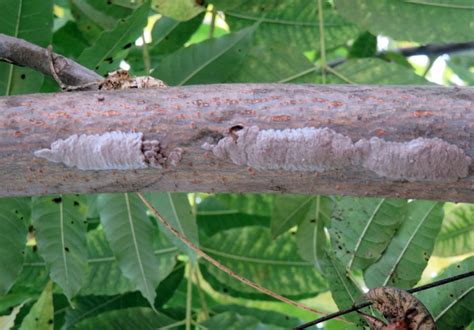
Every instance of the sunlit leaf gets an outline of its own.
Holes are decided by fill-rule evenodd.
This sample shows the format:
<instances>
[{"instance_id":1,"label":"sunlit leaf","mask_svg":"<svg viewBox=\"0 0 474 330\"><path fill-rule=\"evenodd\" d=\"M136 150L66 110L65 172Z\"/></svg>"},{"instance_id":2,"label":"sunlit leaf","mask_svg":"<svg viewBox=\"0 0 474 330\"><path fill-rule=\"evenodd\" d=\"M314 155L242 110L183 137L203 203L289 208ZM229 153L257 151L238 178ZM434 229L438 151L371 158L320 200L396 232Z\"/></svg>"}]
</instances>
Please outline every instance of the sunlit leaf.
<instances>
[{"instance_id":1,"label":"sunlit leaf","mask_svg":"<svg viewBox=\"0 0 474 330\"><path fill-rule=\"evenodd\" d=\"M353 0L335 0L335 7L340 14L353 22L377 35L382 34L398 40L416 41L422 43L437 43L471 41L474 24L473 16L474 8L473 2L469 0L438 0L434 1L422 0L405 0L401 1L383 0L358 0L356 7Z\"/></svg>"},{"instance_id":2,"label":"sunlit leaf","mask_svg":"<svg viewBox=\"0 0 474 330\"><path fill-rule=\"evenodd\" d=\"M112 250L118 261L119 266L122 272L152 305L156 296L155 289L163 276L153 252L153 227L147 216L143 203L136 194L122 193L124 194L101 194L98 198L98 205L101 222L108 241Z\"/></svg>"},{"instance_id":3,"label":"sunlit leaf","mask_svg":"<svg viewBox=\"0 0 474 330\"><path fill-rule=\"evenodd\" d=\"M445 206L445 215L440 232L437 238L433 254L437 256L447 257L465 254L474 251L474 204L457 204L447 203Z\"/></svg>"},{"instance_id":4,"label":"sunlit leaf","mask_svg":"<svg viewBox=\"0 0 474 330\"><path fill-rule=\"evenodd\" d=\"M37 197L33 198L32 209L32 221L36 231L35 236L39 252L44 259L50 272L51 279L61 287L69 300L78 292L84 281L87 268L86 227L85 220L86 210L85 197L78 195L56 195L52 196Z\"/></svg>"},{"instance_id":5,"label":"sunlit leaf","mask_svg":"<svg viewBox=\"0 0 474 330\"><path fill-rule=\"evenodd\" d=\"M200 13L205 10L205 7L200 5L198 1L194 0L151 0L151 8L164 16L170 17L177 20L181 21L185 21L190 19L194 17Z\"/></svg>"},{"instance_id":6,"label":"sunlit leaf","mask_svg":"<svg viewBox=\"0 0 474 330\"><path fill-rule=\"evenodd\" d=\"M431 255L436 237L438 235L443 217L442 203L431 201L413 201L408 203L406 220L403 222L380 259L366 270L364 277L368 286L372 288L384 286L390 286L408 289L415 285L419 280L424 269Z\"/></svg>"},{"instance_id":7,"label":"sunlit leaf","mask_svg":"<svg viewBox=\"0 0 474 330\"><path fill-rule=\"evenodd\" d=\"M28 230L26 225L29 217L30 209L30 198L2 198L0 201L0 296L5 295L10 289L16 280L19 273L23 267L25 248Z\"/></svg>"},{"instance_id":8,"label":"sunlit leaf","mask_svg":"<svg viewBox=\"0 0 474 330\"><path fill-rule=\"evenodd\" d=\"M22 304L15 306L11 311L9 315L0 316L0 329L4 330L11 329L14 327L15 321L16 318L24 304L23 302Z\"/></svg>"},{"instance_id":9,"label":"sunlit leaf","mask_svg":"<svg viewBox=\"0 0 474 330\"><path fill-rule=\"evenodd\" d=\"M153 71L152 76L161 79L169 85L176 86L176 85L213 83L224 82L233 71L237 69L238 65L244 58L248 50L249 45L255 26L238 31L216 39L210 39L200 43L189 46L169 55L162 60L158 68Z\"/></svg>"},{"instance_id":10,"label":"sunlit leaf","mask_svg":"<svg viewBox=\"0 0 474 330\"><path fill-rule=\"evenodd\" d=\"M462 329L474 320L474 287L474 278L472 276L458 281L445 284L434 289L426 290L415 295L425 304L428 309L437 323L438 329ZM432 280L434 281L444 279L474 270L474 258L472 256L462 261L455 263L447 268L439 275Z\"/></svg>"},{"instance_id":11,"label":"sunlit leaf","mask_svg":"<svg viewBox=\"0 0 474 330\"><path fill-rule=\"evenodd\" d=\"M269 289L283 295L294 297L304 297L313 296L322 291L326 290L326 285L321 275L316 272L312 264L301 259L297 254L297 246L293 235L286 233L273 241L268 228L254 226L229 229L216 234L202 242L202 249L207 253L240 275L252 280ZM240 295L255 296L265 299L269 299L248 286L236 280L212 265L204 264L202 268L209 275L205 277L216 290Z\"/></svg>"},{"instance_id":12,"label":"sunlit leaf","mask_svg":"<svg viewBox=\"0 0 474 330\"><path fill-rule=\"evenodd\" d=\"M187 197L187 194L179 193L147 193L146 197L157 211L176 229L183 234L193 243L197 246L199 245L198 237L197 224ZM169 239L176 246L184 252L195 262L197 261L197 256L194 250L190 249L187 245L177 238L159 222L161 230Z\"/></svg>"},{"instance_id":13,"label":"sunlit leaf","mask_svg":"<svg viewBox=\"0 0 474 330\"><path fill-rule=\"evenodd\" d=\"M335 211L332 218L332 222L330 231L334 249L337 255L348 269L357 268L365 269L377 260L390 242L396 230L405 217L407 201L403 200L399 200L380 198L362 198L344 197L337 203Z\"/></svg>"},{"instance_id":14,"label":"sunlit leaf","mask_svg":"<svg viewBox=\"0 0 474 330\"><path fill-rule=\"evenodd\" d=\"M52 285L51 280L46 286L43 291L41 295L24 319L22 321L20 329L23 330L37 329L38 330L53 330L54 310L53 306Z\"/></svg>"},{"instance_id":15,"label":"sunlit leaf","mask_svg":"<svg viewBox=\"0 0 474 330\"><path fill-rule=\"evenodd\" d=\"M40 46L46 47L51 42L53 18L52 14L53 0L43 0L39 1L33 0L2 0L1 4L2 12L0 16L0 32L14 37L24 39ZM31 93L39 91L42 85L43 79L43 75L29 68L17 66L10 64L0 62L0 95L11 95Z\"/></svg>"}]
</instances>

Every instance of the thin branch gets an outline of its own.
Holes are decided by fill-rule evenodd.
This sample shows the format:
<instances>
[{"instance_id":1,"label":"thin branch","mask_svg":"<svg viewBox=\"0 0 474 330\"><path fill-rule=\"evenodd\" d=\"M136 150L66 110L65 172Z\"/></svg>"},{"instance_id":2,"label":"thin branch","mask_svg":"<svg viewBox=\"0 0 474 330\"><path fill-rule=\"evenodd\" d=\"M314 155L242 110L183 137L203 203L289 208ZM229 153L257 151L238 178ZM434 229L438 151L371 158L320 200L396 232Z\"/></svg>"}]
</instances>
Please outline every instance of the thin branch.
<instances>
[{"instance_id":1,"label":"thin branch","mask_svg":"<svg viewBox=\"0 0 474 330\"><path fill-rule=\"evenodd\" d=\"M305 305L282 296L248 279L241 276L225 266L201 250L193 243L186 238L187 237L174 228L148 201L141 192L137 192L138 196L154 216L175 236L204 259L222 271L239 281L265 294L290 305L315 313L324 315L324 313Z\"/></svg>"},{"instance_id":2,"label":"thin branch","mask_svg":"<svg viewBox=\"0 0 474 330\"><path fill-rule=\"evenodd\" d=\"M356 311L369 306L373 304L370 302L366 302L351 307L325 316L312 321L306 323L296 327L293 329L304 329L331 319L336 318L345 314ZM418 287L406 290L409 293L414 293L422 291L463 279L474 276L474 271L470 271L462 274L457 275L444 279L437 281Z\"/></svg>"},{"instance_id":3,"label":"thin branch","mask_svg":"<svg viewBox=\"0 0 474 330\"><path fill-rule=\"evenodd\" d=\"M53 53L44 48L38 46L24 40L5 35L0 33L0 60L15 65L29 67L34 69L46 75L54 77L55 74L66 86L75 86L94 83L95 87L89 85L86 89L97 89L97 84L104 79L101 76L77 63L58 54ZM52 58L54 63L55 73L50 67L51 62L50 58Z\"/></svg>"},{"instance_id":4,"label":"thin branch","mask_svg":"<svg viewBox=\"0 0 474 330\"><path fill-rule=\"evenodd\" d=\"M143 31L142 36L143 44L142 48L143 52L143 57L145 73L147 76L150 74L151 67L151 63L149 49L147 44L145 40L145 34Z\"/></svg>"},{"instance_id":5,"label":"thin branch","mask_svg":"<svg viewBox=\"0 0 474 330\"><path fill-rule=\"evenodd\" d=\"M321 74L322 72L322 83L326 85L326 54L325 43L324 24L324 20L323 11L322 0L317 0L318 2L318 8L319 26L320 48Z\"/></svg>"}]
</instances>

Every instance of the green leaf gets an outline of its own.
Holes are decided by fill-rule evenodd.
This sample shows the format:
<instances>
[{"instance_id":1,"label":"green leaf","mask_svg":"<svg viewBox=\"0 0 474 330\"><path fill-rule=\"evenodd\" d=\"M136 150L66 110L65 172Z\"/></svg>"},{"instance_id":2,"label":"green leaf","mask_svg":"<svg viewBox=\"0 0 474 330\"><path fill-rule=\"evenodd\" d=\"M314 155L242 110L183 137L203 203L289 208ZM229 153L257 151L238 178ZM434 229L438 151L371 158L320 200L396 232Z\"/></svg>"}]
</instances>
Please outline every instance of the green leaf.
<instances>
[{"instance_id":1,"label":"green leaf","mask_svg":"<svg viewBox=\"0 0 474 330\"><path fill-rule=\"evenodd\" d=\"M373 288L383 286L390 286L408 289L412 287L418 282L427 263L431 255L436 237L438 235L443 217L442 203L431 201L413 201L408 203L408 210L406 219L398 230L382 256L376 263L371 265L365 272L364 277L368 287Z\"/></svg>"},{"instance_id":2,"label":"green leaf","mask_svg":"<svg viewBox=\"0 0 474 330\"><path fill-rule=\"evenodd\" d=\"M316 3L310 3L306 0L287 0L262 3L257 1L248 1L234 10L230 9L225 11L226 21L230 26L231 30L235 31L256 23L260 23L255 34L255 43L266 42L272 41L288 45L301 51L314 50L319 50L320 46L320 36L318 7ZM357 27L337 14L328 3L324 0L323 11L323 25L326 49L334 48L346 44L348 39L355 38L359 32Z\"/></svg>"},{"instance_id":3,"label":"green leaf","mask_svg":"<svg viewBox=\"0 0 474 330\"><path fill-rule=\"evenodd\" d=\"M21 1L15 0L1 0L2 13L0 17L0 32L11 36L29 41L40 46L46 47L51 42L53 18L52 16L53 4L53 0L25 0ZM29 68L21 67L5 63L0 63L0 95L12 95L32 93L39 91L42 85L43 79L43 75Z\"/></svg>"},{"instance_id":4,"label":"green leaf","mask_svg":"<svg viewBox=\"0 0 474 330\"><path fill-rule=\"evenodd\" d=\"M146 197L157 211L176 229L183 234L193 243L197 246L199 245L198 237L197 224L187 197L187 194L183 193L146 193ZM195 262L197 261L197 257L196 253L180 240L173 235L168 229L162 226L160 222L159 223L161 230L175 246L185 253Z\"/></svg>"},{"instance_id":5,"label":"green leaf","mask_svg":"<svg viewBox=\"0 0 474 330\"><path fill-rule=\"evenodd\" d=\"M45 261L39 254L36 246L27 246L26 251L25 260L22 271L21 271L16 280L16 282L12 289L13 292L31 292L40 293L42 288L46 285L49 279L49 273L46 267Z\"/></svg>"},{"instance_id":6,"label":"green leaf","mask_svg":"<svg viewBox=\"0 0 474 330\"><path fill-rule=\"evenodd\" d=\"M76 22L68 21L65 25L55 32L53 36L53 47L55 52L60 54L63 56L75 59L81 54L83 50L89 46L88 40L84 38L78 28Z\"/></svg>"},{"instance_id":7,"label":"green leaf","mask_svg":"<svg viewBox=\"0 0 474 330\"><path fill-rule=\"evenodd\" d=\"M268 228L254 226L235 228L220 232L202 242L202 250L207 253L240 275L253 281L273 291L283 295L296 298L314 296L318 293L326 290L326 285L321 275L315 271L312 264L303 260L298 256L296 243L293 235L286 233L273 241ZM212 277L204 276L216 290L221 291L223 287L231 294L251 296L266 299L270 299L262 294L257 294L255 290L231 277L214 266L205 263L201 269Z\"/></svg>"},{"instance_id":8,"label":"green leaf","mask_svg":"<svg viewBox=\"0 0 474 330\"><path fill-rule=\"evenodd\" d=\"M227 203L216 197L220 195L212 196L205 199L198 205L196 218L200 235L204 235L211 236L221 231L232 228L243 227L251 225L257 225L266 227L270 227L270 217L243 213L237 207L233 209L231 205L224 205Z\"/></svg>"},{"instance_id":9,"label":"green leaf","mask_svg":"<svg viewBox=\"0 0 474 330\"><path fill-rule=\"evenodd\" d=\"M243 194L231 193L219 193L207 197L206 200L212 199L219 203L221 206L222 211L226 211L230 213L242 213L251 215L268 216L272 216L275 194L263 194L247 193ZM200 210L200 206L198 206L198 210Z\"/></svg>"},{"instance_id":10,"label":"green leaf","mask_svg":"<svg viewBox=\"0 0 474 330\"><path fill-rule=\"evenodd\" d=\"M445 215L440 232L437 238L433 254L437 256L447 257L465 254L474 251L474 204L459 204L447 203L445 206Z\"/></svg>"},{"instance_id":11,"label":"green leaf","mask_svg":"<svg viewBox=\"0 0 474 330\"><path fill-rule=\"evenodd\" d=\"M239 66L239 70L235 71L228 77L226 82L233 83L247 83L278 82L307 83L315 82L320 75L315 72L319 69L305 57L304 54L294 47L276 42L262 42L256 45L252 45L244 59Z\"/></svg>"},{"instance_id":12,"label":"green leaf","mask_svg":"<svg viewBox=\"0 0 474 330\"><path fill-rule=\"evenodd\" d=\"M167 326L176 322L176 321L161 313L156 312L150 308L136 307L109 311L100 314L94 317L88 318L78 323L74 329L88 330L87 329L93 330L100 329L125 329L156 330Z\"/></svg>"},{"instance_id":13,"label":"green leaf","mask_svg":"<svg viewBox=\"0 0 474 330\"><path fill-rule=\"evenodd\" d=\"M125 194L103 194L98 197L98 207L102 225L108 241L117 259L122 272L133 284L135 288L139 290L152 306L156 295L155 290L156 287L163 276L153 252L153 226L146 216L146 212L143 204L136 194L123 193Z\"/></svg>"},{"instance_id":14,"label":"green leaf","mask_svg":"<svg viewBox=\"0 0 474 330\"><path fill-rule=\"evenodd\" d=\"M228 312L234 312L242 316L249 316L255 318L264 324L272 325L276 325L288 329L293 328L304 322L294 317L290 317L286 315L276 312L270 310L266 310L255 308L251 308L239 305L233 304L231 305L219 305L212 308L217 314Z\"/></svg>"},{"instance_id":15,"label":"green leaf","mask_svg":"<svg viewBox=\"0 0 474 330\"><path fill-rule=\"evenodd\" d=\"M147 22L149 7L147 2L133 12L131 16L118 22L114 29L109 31L105 31L100 35L92 46L85 49L79 57L78 62L85 66L94 70L101 74L107 73L112 69L118 68L120 60L124 58L128 49L133 45L135 41L141 34Z\"/></svg>"},{"instance_id":16,"label":"green leaf","mask_svg":"<svg viewBox=\"0 0 474 330\"><path fill-rule=\"evenodd\" d=\"M158 67L153 71L152 76L161 79L169 85L176 86L187 84L206 84L224 82L234 69L235 71L239 64L244 58L247 52L251 38L256 27L252 26L235 33L232 33L219 38L215 38L181 49L176 52L171 54L163 59Z\"/></svg>"},{"instance_id":17,"label":"green leaf","mask_svg":"<svg viewBox=\"0 0 474 330\"><path fill-rule=\"evenodd\" d=\"M274 208L271 220L271 232L273 237L277 237L303 221L309 214L310 209L311 209L316 201L315 197L311 195L279 195L275 197Z\"/></svg>"},{"instance_id":18,"label":"green leaf","mask_svg":"<svg viewBox=\"0 0 474 330\"><path fill-rule=\"evenodd\" d=\"M474 70L474 57L472 52L464 52L466 53L450 54L449 59L447 63L450 69L461 79L466 82L466 84L470 86L474 85L474 77L472 73Z\"/></svg>"},{"instance_id":19,"label":"green leaf","mask_svg":"<svg viewBox=\"0 0 474 330\"><path fill-rule=\"evenodd\" d=\"M32 329L39 330L52 330L53 328L54 310L53 306L52 285L51 280L46 286L43 291L41 295L37 301L33 306L27 315L22 321L20 329L23 330L28 330Z\"/></svg>"},{"instance_id":20,"label":"green leaf","mask_svg":"<svg viewBox=\"0 0 474 330\"><path fill-rule=\"evenodd\" d=\"M208 329L219 329L238 330L243 329L276 330L280 330L286 329L275 325L270 325L262 323L257 318L250 316L243 316L235 312L224 312L214 316L210 319L203 322L202 321L202 325Z\"/></svg>"},{"instance_id":21,"label":"green leaf","mask_svg":"<svg viewBox=\"0 0 474 330\"><path fill-rule=\"evenodd\" d=\"M84 197L79 195L54 195L56 196L34 197L32 205L32 221L36 231L35 236L39 251L45 261L50 272L51 279L61 287L69 300L78 292L84 281L87 268L86 227L85 223L86 206Z\"/></svg>"},{"instance_id":22,"label":"green leaf","mask_svg":"<svg viewBox=\"0 0 474 330\"><path fill-rule=\"evenodd\" d=\"M176 20L181 21L186 21L194 17L205 10L205 7L199 5L197 1L193 0L151 0L151 8L159 13L164 16L167 16Z\"/></svg>"},{"instance_id":23,"label":"green leaf","mask_svg":"<svg viewBox=\"0 0 474 330\"><path fill-rule=\"evenodd\" d=\"M333 298L339 309L345 309L351 307L363 294L359 287L350 279L344 266L338 258L334 254L334 252L328 249L324 249L320 255L321 257L319 261ZM354 313L346 316L347 318L353 322L362 322L361 318L357 316L358 315Z\"/></svg>"},{"instance_id":24,"label":"green leaf","mask_svg":"<svg viewBox=\"0 0 474 330\"><path fill-rule=\"evenodd\" d=\"M25 249L28 231L26 224L29 217L30 198L2 198L0 201L0 296L5 295L16 281L18 275L23 268Z\"/></svg>"},{"instance_id":25,"label":"green leaf","mask_svg":"<svg viewBox=\"0 0 474 330\"><path fill-rule=\"evenodd\" d=\"M362 84L377 84L384 85L388 84L393 85L406 85L410 84L415 85L425 85L430 83L422 77L415 74L413 70L397 64L389 63L379 59L371 58L366 59L352 59L338 66L334 69L339 73L339 76L331 75L328 76L328 83L337 84L350 82Z\"/></svg>"},{"instance_id":26,"label":"green leaf","mask_svg":"<svg viewBox=\"0 0 474 330\"><path fill-rule=\"evenodd\" d=\"M462 329L474 320L474 278L472 276L458 281L445 284L434 289L426 290L415 295L419 298L428 309L436 322L439 329ZM433 281L444 279L474 270L474 257L472 256L462 261L453 264L443 271L440 275L433 279Z\"/></svg>"},{"instance_id":27,"label":"green leaf","mask_svg":"<svg viewBox=\"0 0 474 330\"><path fill-rule=\"evenodd\" d=\"M371 57L375 55L377 50L377 37L369 32L365 32L358 37L354 42L349 52L349 57L360 58Z\"/></svg>"},{"instance_id":28,"label":"green leaf","mask_svg":"<svg viewBox=\"0 0 474 330\"><path fill-rule=\"evenodd\" d=\"M308 215L298 227L296 238L299 255L304 259L312 263L317 269L321 271L320 259L324 257L324 253L328 240L326 236L325 227L329 225L333 207L333 202L329 197L317 196Z\"/></svg>"},{"instance_id":29,"label":"green leaf","mask_svg":"<svg viewBox=\"0 0 474 330\"><path fill-rule=\"evenodd\" d=\"M345 266L349 269L357 268L364 269L379 259L382 253L388 245L400 224L405 219L407 202L404 200L399 200L380 198L362 198L344 197L337 203L335 211L332 218L332 222L330 231L336 255L340 258Z\"/></svg>"},{"instance_id":30,"label":"green leaf","mask_svg":"<svg viewBox=\"0 0 474 330\"><path fill-rule=\"evenodd\" d=\"M94 42L101 33L105 30L113 30L119 20L127 17L133 12L132 10L123 6L116 5L108 1L86 0L69 0L71 11L78 28L89 42Z\"/></svg>"},{"instance_id":31,"label":"green leaf","mask_svg":"<svg viewBox=\"0 0 474 330\"><path fill-rule=\"evenodd\" d=\"M400 40L415 41L421 43L463 42L472 40L472 30L474 26L473 14L474 10L474 4L469 0L438 0L434 1L420 0L405 0L401 1L385 0L360 0L355 7L353 0L335 0L335 5L338 12L349 20L368 30L376 35L381 34Z\"/></svg>"}]
</instances>

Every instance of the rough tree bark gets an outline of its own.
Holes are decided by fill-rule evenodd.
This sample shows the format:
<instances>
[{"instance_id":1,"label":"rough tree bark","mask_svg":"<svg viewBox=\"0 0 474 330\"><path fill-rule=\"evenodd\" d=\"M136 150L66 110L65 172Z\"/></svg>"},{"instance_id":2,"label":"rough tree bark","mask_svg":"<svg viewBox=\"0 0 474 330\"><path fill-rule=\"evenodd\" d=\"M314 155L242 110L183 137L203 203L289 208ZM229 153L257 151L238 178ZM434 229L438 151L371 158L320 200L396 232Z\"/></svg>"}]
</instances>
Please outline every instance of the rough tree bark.
<instances>
[{"instance_id":1,"label":"rough tree bark","mask_svg":"<svg viewBox=\"0 0 474 330\"><path fill-rule=\"evenodd\" d=\"M1 196L59 193L78 193L158 190L165 191L242 192L272 192L404 197L474 202L474 180L472 164L468 176L455 182L410 182L389 180L359 168L313 173L281 171L261 171L216 159L213 154L202 149L203 142L217 142L234 125L246 127L257 125L262 129L276 129L310 127L327 127L356 141L363 138L380 137L388 141L408 141L419 137L440 138L461 148L469 157L474 158L474 88L351 86L347 85L331 86L264 84L247 85L229 84L118 91L102 91L27 95L0 98L0 180L2 184ZM160 140L165 154L178 147L183 149L182 160L175 166L162 169L85 171L33 156L34 151L49 147L53 141L76 134L100 134L113 130L142 132L146 140Z\"/></svg>"},{"instance_id":2,"label":"rough tree bark","mask_svg":"<svg viewBox=\"0 0 474 330\"><path fill-rule=\"evenodd\" d=\"M258 170L218 159L202 148L204 143L216 143L234 127L248 127L256 125L261 129L278 129L312 127L320 128L325 127L350 138L354 142L375 137L390 141L406 142L420 137L441 139L460 148L468 156L474 160L474 88L359 86L333 85L231 84L116 91L99 91L0 97L0 196L34 195L38 194L137 191L267 192L357 195L432 199L474 202L474 163L470 165L467 176L453 182L432 181L426 182L390 180L358 166L328 171L322 173ZM50 146L52 142L78 134L102 134L109 131L136 132L142 133L145 140L160 140L162 155L169 155L177 148L183 150L182 158L175 167L102 171L82 170L36 157L33 152ZM27 42L0 34L0 60L32 67L51 76L48 51ZM54 53L55 66L59 77L67 85L79 85L100 81L100 76L72 61Z\"/></svg>"}]
</instances>

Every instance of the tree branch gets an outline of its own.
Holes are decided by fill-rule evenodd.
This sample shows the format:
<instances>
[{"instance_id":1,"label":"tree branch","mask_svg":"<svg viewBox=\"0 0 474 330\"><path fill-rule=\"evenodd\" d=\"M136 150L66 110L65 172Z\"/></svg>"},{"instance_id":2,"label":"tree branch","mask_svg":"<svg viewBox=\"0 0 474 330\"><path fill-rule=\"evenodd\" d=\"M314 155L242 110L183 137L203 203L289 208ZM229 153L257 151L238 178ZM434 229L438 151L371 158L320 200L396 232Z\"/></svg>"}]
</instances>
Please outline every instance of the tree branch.
<instances>
[{"instance_id":1,"label":"tree branch","mask_svg":"<svg viewBox=\"0 0 474 330\"><path fill-rule=\"evenodd\" d=\"M0 60L9 63L32 68L46 75L53 76L50 66L50 60L48 50L21 39L8 36L0 33ZM101 76L77 63L58 54L52 53L57 74L62 82L67 85L72 86L84 85L93 82L99 82L103 80ZM84 89L97 89L97 86L90 86Z\"/></svg>"},{"instance_id":2,"label":"tree branch","mask_svg":"<svg viewBox=\"0 0 474 330\"><path fill-rule=\"evenodd\" d=\"M474 158L474 88L360 86L338 85L329 86L278 84L231 84L227 85L207 85L119 91L101 91L15 96L0 98L0 195L5 196L45 194L137 191L269 192L358 195L432 199L474 202L474 180L472 163L466 177L452 182L392 180L357 165L341 168L336 164L322 173L285 170L258 170L244 165L240 167L229 160L220 160L211 152L203 150L204 143L216 144L223 136L233 136L235 128L258 126L261 130L312 127L329 129L350 139L354 143L362 139L378 137L388 141L406 142L421 137L442 139L470 157ZM139 166L128 170L82 170L34 156L39 149L49 148L53 142L77 134L101 134L111 131L143 133L144 149L124 151L127 144L109 150L116 159L128 159L135 152L135 161L144 153L151 157L137 160ZM75 157L89 158L90 147L75 150ZM127 143L132 145L141 134L131 134ZM307 141L297 147L305 150ZM325 160L333 162L337 158Z\"/></svg>"}]
</instances>

